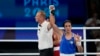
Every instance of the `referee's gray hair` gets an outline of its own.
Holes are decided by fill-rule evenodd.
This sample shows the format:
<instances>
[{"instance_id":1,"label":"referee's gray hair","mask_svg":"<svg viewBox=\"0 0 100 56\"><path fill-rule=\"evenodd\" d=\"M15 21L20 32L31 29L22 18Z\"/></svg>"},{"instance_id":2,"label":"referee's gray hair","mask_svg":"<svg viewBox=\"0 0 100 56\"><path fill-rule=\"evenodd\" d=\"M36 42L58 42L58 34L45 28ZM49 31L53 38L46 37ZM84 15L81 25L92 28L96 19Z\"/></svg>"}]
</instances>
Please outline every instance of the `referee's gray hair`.
<instances>
[{"instance_id":1,"label":"referee's gray hair","mask_svg":"<svg viewBox=\"0 0 100 56\"><path fill-rule=\"evenodd\" d=\"M42 10L37 11L40 13L42 13L40 14L44 17L46 17L46 13Z\"/></svg>"}]
</instances>

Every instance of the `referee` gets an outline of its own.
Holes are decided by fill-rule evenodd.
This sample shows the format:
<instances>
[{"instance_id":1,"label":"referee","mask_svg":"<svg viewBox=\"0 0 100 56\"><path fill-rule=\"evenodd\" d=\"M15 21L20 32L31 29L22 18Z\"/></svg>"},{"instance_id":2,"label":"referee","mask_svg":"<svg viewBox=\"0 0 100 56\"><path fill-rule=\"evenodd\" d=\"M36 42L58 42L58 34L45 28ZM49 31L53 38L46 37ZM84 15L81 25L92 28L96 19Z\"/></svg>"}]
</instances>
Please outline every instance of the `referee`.
<instances>
[{"instance_id":1,"label":"referee","mask_svg":"<svg viewBox=\"0 0 100 56\"><path fill-rule=\"evenodd\" d=\"M37 32L38 38L38 47L40 52L40 56L53 56L53 39L52 41L53 29L51 27L49 22L45 19L46 17L45 12L41 10L39 11L38 11L35 17L36 22L38 22L38 28Z\"/></svg>"}]
</instances>

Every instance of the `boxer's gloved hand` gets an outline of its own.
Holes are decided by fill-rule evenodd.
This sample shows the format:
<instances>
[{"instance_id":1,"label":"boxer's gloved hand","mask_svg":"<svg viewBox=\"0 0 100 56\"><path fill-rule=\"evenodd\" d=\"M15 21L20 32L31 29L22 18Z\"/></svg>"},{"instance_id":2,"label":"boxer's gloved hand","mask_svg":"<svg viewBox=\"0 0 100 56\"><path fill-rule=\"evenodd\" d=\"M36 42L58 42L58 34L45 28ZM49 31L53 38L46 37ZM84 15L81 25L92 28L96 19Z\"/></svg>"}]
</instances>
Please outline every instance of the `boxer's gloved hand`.
<instances>
[{"instance_id":1,"label":"boxer's gloved hand","mask_svg":"<svg viewBox=\"0 0 100 56\"><path fill-rule=\"evenodd\" d=\"M55 6L53 5L51 5L49 6L50 14L55 15Z\"/></svg>"}]
</instances>

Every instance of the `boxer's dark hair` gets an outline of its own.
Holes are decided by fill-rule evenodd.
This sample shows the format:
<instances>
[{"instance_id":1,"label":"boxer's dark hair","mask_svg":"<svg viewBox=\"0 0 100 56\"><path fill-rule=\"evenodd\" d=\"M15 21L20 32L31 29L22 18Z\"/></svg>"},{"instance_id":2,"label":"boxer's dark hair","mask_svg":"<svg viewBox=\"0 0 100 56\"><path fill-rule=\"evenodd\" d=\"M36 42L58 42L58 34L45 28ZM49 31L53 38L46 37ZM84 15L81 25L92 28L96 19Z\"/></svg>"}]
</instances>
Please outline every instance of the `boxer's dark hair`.
<instances>
[{"instance_id":1,"label":"boxer's dark hair","mask_svg":"<svg viewBox=\"0 0 100 56\"><path fill-rule=\"evenodd\" d=\"M72 24L73 23L69 20L65 20L63 24L63 28L65 25L65 23L69 22L70 23Z\"/></svg>"}]
</instances>

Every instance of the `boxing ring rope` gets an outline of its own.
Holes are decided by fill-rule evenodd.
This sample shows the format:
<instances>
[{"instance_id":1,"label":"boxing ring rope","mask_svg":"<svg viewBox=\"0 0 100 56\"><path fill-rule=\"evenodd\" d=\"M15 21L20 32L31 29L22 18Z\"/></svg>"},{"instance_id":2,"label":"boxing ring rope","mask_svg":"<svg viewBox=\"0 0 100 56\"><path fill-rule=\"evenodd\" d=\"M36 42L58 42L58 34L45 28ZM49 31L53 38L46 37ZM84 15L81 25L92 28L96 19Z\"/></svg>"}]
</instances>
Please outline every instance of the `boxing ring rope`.
<instances>
[{"instance_id":1,"label":"boxing ring rope","mask_svg":"<svg viewBox=\"0 0 100 56\"><path fill-rule=\"evenodd\" d=\"M38 53L0 53L0 55L41 55ZM100 55L100 53L86 53L89 55L93 55L97 54ZM76 55L84 55L84 53L76 53Z\"/></svg>"},{"instance_id":2,"label":"boxing ring rope","mask_svg":"<svg viewBox=\"0 0 100 56\"><path fill-rule=\"evenodd\" d=\"M36 30L38 28L36 27L0 27L0 30ZM100 27L72 27L72 29L84 29L82 30L86 29L84 30L89 29L100 29ZM61 29L65 29L63 27L59 27Z\"/></svg>"},{"instance_id":3,"label":"boxing ring rope","mask_svg":"<svg viewBox=\"0 0 100 56\"><path fill-rule=\"evenodd\" d=\"M86 39L86 30L89 29L100 29L100 27L72 27L72 29L78 29L76 30L81 29L83 30L83 38L82 42L84 42L84 51L85 49L84 53L80 53L76 53L76 55L82 55L83 54L84 56L91 55L96 55L96 54L100 55L100 52L96 53L87 53L86 50L87 52L86 46L86 42L88 42L99 41L100 43L100 39L93 39L95 40L91 39ZM37 27L0 27L0 30L37 30ZM39 53L0 53L0 55L39 55ZM38 42L38 40L0 40L0 42ZM59 27L61 29L65 29L63 27Z\"/></svg>"},{"instance_id":4,"label":"boxing ring rope","mask_svg":"<svg viewBox=\"0 0 100 56\"><path fill-rule=\"evenodd\" d=\"M0 40L0 42L38 42L38 40ZM95 41L96 42L100 42L100 39L93 39L95 40L91 39L87 39L86 42L91 42ZM81 40L81 42L84 42L84 40Z\"/></svg>"}]
</instances>

